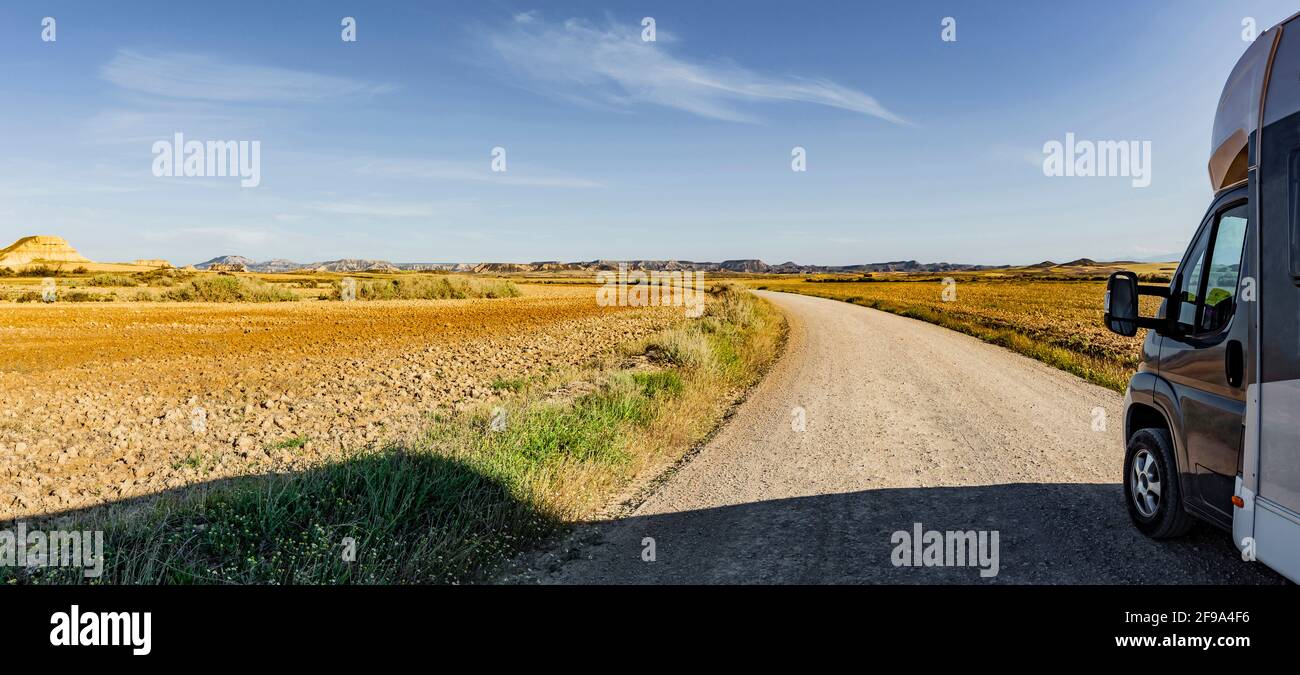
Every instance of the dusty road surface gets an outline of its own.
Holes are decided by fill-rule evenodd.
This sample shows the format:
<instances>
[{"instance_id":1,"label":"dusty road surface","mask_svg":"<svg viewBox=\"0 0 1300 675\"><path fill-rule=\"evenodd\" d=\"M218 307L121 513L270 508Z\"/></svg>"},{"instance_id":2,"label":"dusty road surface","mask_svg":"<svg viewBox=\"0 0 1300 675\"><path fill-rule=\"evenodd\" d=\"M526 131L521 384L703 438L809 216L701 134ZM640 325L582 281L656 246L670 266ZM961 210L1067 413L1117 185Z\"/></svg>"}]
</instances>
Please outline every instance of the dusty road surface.
<instances>
[{"instance_id":1,"label":"dusty road surface","mask_svg":"<svg viewBox=\"0 0 1300 675\"><path fill-rule=\"evenodd\" d=\"M1118 482L1122 461L1121 396L1030 359L937 326L841 302L791 294L764 293L791 321L788 351L720 433L629 516L580 528L561 548L531 561L521 580L556 583L1281 583L1282 579L1256 563L1242 563L1227 534L1203 526L1181 541L1154 542L1140 535L1129 523ZM965 566L895 566L896 531L915 532L921 530L998 532L997 575L986 562ZM1101 409L1105 411L1106 431L1093 430ZM805 430L795 430L801 410Z\"/></svg>"}]
</instances>

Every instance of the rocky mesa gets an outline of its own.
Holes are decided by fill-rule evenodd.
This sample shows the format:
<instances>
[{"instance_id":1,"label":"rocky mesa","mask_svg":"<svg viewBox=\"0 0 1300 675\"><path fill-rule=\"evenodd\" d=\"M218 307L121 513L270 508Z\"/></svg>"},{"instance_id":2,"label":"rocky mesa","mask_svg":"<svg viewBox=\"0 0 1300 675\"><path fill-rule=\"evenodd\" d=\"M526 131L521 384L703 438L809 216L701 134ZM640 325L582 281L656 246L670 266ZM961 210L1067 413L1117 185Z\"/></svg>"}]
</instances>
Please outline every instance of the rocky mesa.
<instances>
[{"instance_id":1,"label":"rocky mesa","mask_svg":"<svg viewBox=\"0 0 1300 675\"><path fill-rule=\"evenodd\" d=\"M0 251L0 266L17 267L35 263L89 263L93 261L83 256L62 237L47 235L36 235L20 238L13 244Z\"/></svg>"}]
</instances>

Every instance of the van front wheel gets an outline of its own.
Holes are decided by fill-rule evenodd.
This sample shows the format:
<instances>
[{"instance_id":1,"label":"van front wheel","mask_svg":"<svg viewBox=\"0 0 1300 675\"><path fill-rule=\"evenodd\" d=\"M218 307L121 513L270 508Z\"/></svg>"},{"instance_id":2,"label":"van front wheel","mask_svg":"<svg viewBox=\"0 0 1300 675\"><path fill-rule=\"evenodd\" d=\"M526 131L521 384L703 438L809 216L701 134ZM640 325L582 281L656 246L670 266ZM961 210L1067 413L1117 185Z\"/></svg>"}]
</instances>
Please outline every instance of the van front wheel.
<instances>
[{"instance_id":1,"label":"van front wheel","mask_svg":"<svg viewBox=\"0 0 1300 675\"><path fill-rule=\"evenodd\" d=\"M1176 462L1168 432L1162 429L1150 428L1137 430L1129 439L1124 466L1124 492L1130 516L1137 528L1151 538L1170 538L1182 535L1192 526L1192 520L1185 510L1180 488Z\"/></svg>"}]
</instances>

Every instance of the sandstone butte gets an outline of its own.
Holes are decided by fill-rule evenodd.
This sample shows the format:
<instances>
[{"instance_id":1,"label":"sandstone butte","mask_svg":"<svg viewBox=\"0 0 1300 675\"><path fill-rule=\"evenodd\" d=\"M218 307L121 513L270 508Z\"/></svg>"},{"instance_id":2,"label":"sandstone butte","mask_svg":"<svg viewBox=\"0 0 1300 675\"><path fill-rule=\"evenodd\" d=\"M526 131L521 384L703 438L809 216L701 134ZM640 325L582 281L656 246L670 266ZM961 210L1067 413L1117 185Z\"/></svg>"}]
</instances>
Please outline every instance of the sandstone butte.
<instances>
[{"instance_id":1,"label":"sandstone butte","mask_svg":"<svg viewBox=\"0 0 1300 675\"><path fill-rule=\"evenodd\" d=\"M11 245L0 251L0 266L16 267L37 262L72 263L88 263L93 262L79 254L64 238L48 235L35 235L21 238Z\"/></svg>"}]
</instances>

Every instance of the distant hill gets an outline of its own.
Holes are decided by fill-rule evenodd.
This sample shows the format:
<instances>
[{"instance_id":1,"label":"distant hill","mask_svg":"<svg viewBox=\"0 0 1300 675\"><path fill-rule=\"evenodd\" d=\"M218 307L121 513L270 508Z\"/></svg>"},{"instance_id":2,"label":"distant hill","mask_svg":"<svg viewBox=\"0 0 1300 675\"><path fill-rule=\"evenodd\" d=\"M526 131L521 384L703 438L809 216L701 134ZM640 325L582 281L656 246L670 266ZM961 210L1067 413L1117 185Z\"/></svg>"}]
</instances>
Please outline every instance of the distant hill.
<instances>
[{"instance_id":1,"label":"distant hill","mask_svg":"<svg viewBox=\"0 0 1300 675\"><path fill-rule=\"evenodd\" d=\"M47 235L37 235L19 238L16 242L0 251L0 266L15 267L37 262L66 263L88 263L93 262L80 254L62 237Z\"/></svg>"},{"instance_id":2,"label":"distant hill","mask_svg":"<svg viewBox=\"0 0 1300 675\"><path fill-rule=\"evenodd\" d=\"M350 272L373 271L399 271L399 267L390 262L382 260L354 259L342 259L304 265L301 269L322 272Z\"/></svg>"},{"instance_id":3,"label":"distant hill","mask_svg":"<svg viewBox=\"0 0 1300 675\"><path fill-rule=\"evenodd\" d=\"M769 274L784 273L793 274L830 273L975 271L1006 268L1006 265L996 266L946 263L920 263L914 260L839 266L802 265L789 260L776 266L757 259L738 259L719 262L701 262L682 260L628 260L624 261L602 260L569 263L549 262L519 263L482 263L473 266L469 271L481 273L510 273L556 271L590 271L617 270L620 265L634 271L692 271Z\"/></svg>"},{"instance_id":4,"label":"distant hill","mask_svg":"<svg viewBox=\"0 0 1300 675\"><path fill-rule=\"evenodd\" d=\"M298 263L284 259L275 259L259 262L243 256L225 255L194 265L195 269L206 270L216 266L220 269L235 269L242 268L251 272L266 273L277 273L299 271L344 272L375 271L396 271L400 269L397 265L384 260L346 259L308 263Z\"/></svg>"},{"instance_id":5,"label":"distant hill","mask_svg":"<svg viewBox=\"0 0 1300 675\"><path fill-rule=\"evenodd\" d=\"M252 270L255 261L241 256L226 255L214 258L194 265L195 269L204 270L210 269L213 265L237 267L242 266Z\"/></svg>"},{"instance_id":6,"label":"distant hill","mask_svg":"<svg viewBox=\"0 0 1300 675\"><path fill-rule=\"evenodd\" d=\"M466 273L494 274L557 272L589 273L618 270L621 266L633 271L701 271L715 273L790 274L897 272L914 272L927 273L1005 269L1008 265L995 266L941 262L925 263L909 260L837 266L803 265L790 260L773 266L759 259L733 259L720 262L707 262L683 260L599 260L568 262L558 261L454 263L393 263L385 260L363 259L343 259L302 264L283 259L256 262L246 257L226 255L195 265L196 269L208 269L213 265L244 267L250 272L269 273L301 271L340 272L429 271L433 270Z\"/></svg>"},{"instance_id":7,"label":"distant hill","mask_svg":"<svg viewBox=\"0 0 1300 675\"><path fill-rule=\"evenodd\" d=\"M250 264L248 269L259 272L287 272L297 270L303 266L299 264L285 259L271 259L273 260Z\"/></svg>"}]
</instances>

